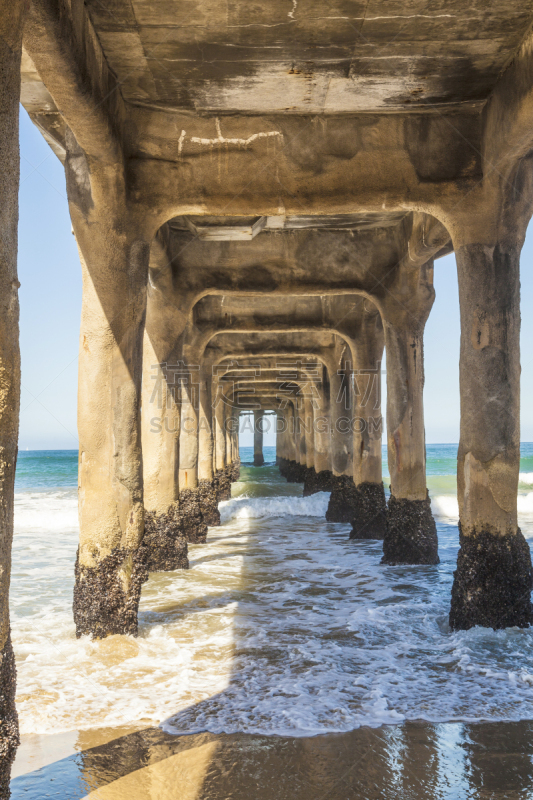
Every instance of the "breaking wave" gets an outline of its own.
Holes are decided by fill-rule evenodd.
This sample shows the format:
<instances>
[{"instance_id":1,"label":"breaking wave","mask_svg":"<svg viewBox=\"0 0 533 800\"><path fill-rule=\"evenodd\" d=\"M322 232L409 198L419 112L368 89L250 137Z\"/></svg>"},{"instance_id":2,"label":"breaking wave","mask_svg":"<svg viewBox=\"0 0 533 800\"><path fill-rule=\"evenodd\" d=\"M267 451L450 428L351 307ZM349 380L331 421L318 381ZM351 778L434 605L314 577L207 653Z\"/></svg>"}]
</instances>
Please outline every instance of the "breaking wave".
<instances>
[{"instance_id":1,"label":"breaking wave","mask_svg":"<svg viewBox=\"0 0 533 800\"><path fill-rule=\"evenodd\" d=\"M283 516L301 516L324 517L327 509L330 493L326 492L320 492L306 497L283 496L275 497L240 497L219 503L221 521L224 525L233 519L252 519L269 518Z\"/></svg>"}]
</instances>

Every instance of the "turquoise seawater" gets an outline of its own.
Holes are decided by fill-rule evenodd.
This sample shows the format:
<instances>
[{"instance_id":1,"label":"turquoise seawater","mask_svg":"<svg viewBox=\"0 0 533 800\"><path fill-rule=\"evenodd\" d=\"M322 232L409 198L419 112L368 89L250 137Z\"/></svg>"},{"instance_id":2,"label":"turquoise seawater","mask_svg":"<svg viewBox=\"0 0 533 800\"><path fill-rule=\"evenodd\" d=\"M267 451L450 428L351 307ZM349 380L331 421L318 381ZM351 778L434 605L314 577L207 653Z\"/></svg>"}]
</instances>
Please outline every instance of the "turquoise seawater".
<instances>
[{"instance_id":1,"label":"turquoise seawater","mask_svg":"<svg viewBox=\"0 0 533 800\"><path fill-rule=\"evenodd\" d=\"M19 451L16 478L16 490L59 488L72 488L77 486L78 451L74 450L44 450L40 451ZM454 480L442 482L442 489L455 489L457 444L429 444L426 449L427 459L426 471L429 479L444 477ZM520 471L523 476L530 473L533 481L533 443L526 442L521 444L521 462ZM246 464L253 464L253 447L241 447L240 451L241 461ZM265 463L274 465L275 461L275 447L264 447ZM388 476L387 451L384 445L383 450L383 473L385 482ZM437 487L440 482L431 480Z\"/></svg>"},{"instance_id":2,"label":"turquoise seawater","mask_svg":"<svg viewBox=\"0 0 533 800\"><path fill-rule=\"evenodd\" d=\"M426 449L427 466L426 471L428 476L455 476L458 444L427 444ZM521 458L520 471L524 473L533 472L533 442L522 442L521 447ZM241 462L253 464L253 447L240 447ZM264 447L265 462L275 463L275 447ZM382 449L383 453L383 475L388 477L387 450L385 444Z\"/></svg>"},{"instance_id":3,"label":"turquoise seawater","mask_svg":"<svg viewBox=\"0 0 533 800\"><path fill-rule=\"evenodd\" d=\"M18 452L15 491L20 491L31 489L71 488L77 486L78 450L39 450L37 451L22 451Z\"/></svg>"}]
</instances>

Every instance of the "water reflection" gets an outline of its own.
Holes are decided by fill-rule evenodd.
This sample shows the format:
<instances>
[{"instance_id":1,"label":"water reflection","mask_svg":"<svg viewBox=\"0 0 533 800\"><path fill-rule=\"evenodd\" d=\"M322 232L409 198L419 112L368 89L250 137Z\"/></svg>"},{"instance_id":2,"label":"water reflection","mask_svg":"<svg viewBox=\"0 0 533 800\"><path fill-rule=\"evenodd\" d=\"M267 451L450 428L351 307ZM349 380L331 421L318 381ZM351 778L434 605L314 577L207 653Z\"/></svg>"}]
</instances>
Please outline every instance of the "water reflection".
<instances>
[{"instance_id":1,"label":"water reflection","mask_svg":"<svg viewBox=\"0 0 533 800\"><path fill-rule=\"evenodd\" d=\"M467 798L529 800L533 797L533 724L529 722L464 724L454 723L433 725L412 722L401 725L359 729L348 733L304 738L235 734L171 736L156 728L146 729L89 749L30 774L12 780L12 800L37 800L48 796L73 800L86 797L96 800L271 800L395 800L399 798L413 800L462 800ZM97 731L80 734L78 746L87 748Z\"/></svg>"}]
</instances>

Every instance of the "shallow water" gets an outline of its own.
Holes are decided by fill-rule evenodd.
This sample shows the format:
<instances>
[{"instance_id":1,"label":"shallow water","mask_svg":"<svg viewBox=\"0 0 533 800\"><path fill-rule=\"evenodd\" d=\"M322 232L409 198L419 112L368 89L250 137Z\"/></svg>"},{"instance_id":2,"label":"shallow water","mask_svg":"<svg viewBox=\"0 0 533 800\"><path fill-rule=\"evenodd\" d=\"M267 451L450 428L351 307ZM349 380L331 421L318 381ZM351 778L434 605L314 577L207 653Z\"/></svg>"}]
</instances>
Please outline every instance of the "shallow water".
<instances>
[{"instance_id":1,"label":"shallow water","mask_svg":"<svg viewBox=\"0 0 533 800\"><path fill-rule=\"evenodd\" d=\"M152 575L142 592L139 638L113 636L101 642L75 639L71 611L74 558L77 544L76 453L57 455L59 466L54 478L53 455L21 454L16 499L16 529L11 597L13 637L18 667L18 706L22 733L46 733L143 724L161 724L169 732L247 732L301 736L418 719L433 721L533 719L533 633L524 630L449 632L447 624L450 591L458 544L454 470L455 446L428 446L428 482L437 519L441 564L436 567L380 567L381 543L349 541L349 526L325 523L326 493L303 499L301 486L285 483L274 466L242 468L241 481L233 486L233 498L221 505L222 527L210 529L207 545L190 545L191 570ZM525 536L533 540L533 491L525 478L520 485L520 520ZM525 445L522 472L533 473L533 446ZM43 478L39 478L42 459L51 460Z\"/></svg>"}]
</instances>

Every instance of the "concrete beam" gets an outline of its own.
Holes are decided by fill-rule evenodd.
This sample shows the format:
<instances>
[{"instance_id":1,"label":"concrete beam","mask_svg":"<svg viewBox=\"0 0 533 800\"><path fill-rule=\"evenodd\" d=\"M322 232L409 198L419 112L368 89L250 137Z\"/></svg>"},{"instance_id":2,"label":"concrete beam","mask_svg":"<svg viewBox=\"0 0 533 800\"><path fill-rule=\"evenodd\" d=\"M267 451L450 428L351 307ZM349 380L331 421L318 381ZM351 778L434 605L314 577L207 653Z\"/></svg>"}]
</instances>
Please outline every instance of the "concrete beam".
<instances>
[{"instance_id":1,"label":"concrete beam","mask_svg":"<svg viewBox=\"0 0 533 800\"><path fill-rule=\"evenodd\" d=\"M79 145L89 157L105 163L119 163L122 159L122 132L126 111L120 90L120 86L105 60L98 38L83 3L78 1L68 4L60 0L31 0L24 31L24 45L34 64L42 81L66 124L73 132Z\"/></svg>"}]
</instances>

